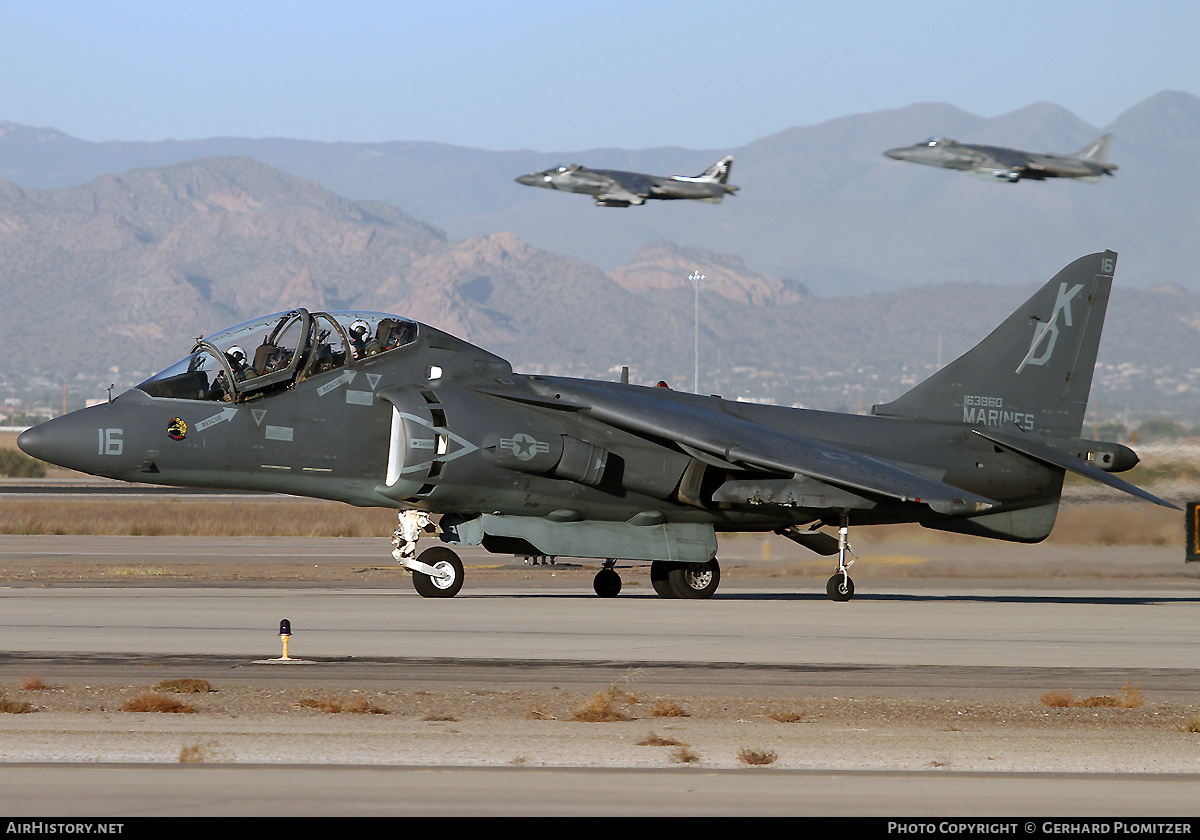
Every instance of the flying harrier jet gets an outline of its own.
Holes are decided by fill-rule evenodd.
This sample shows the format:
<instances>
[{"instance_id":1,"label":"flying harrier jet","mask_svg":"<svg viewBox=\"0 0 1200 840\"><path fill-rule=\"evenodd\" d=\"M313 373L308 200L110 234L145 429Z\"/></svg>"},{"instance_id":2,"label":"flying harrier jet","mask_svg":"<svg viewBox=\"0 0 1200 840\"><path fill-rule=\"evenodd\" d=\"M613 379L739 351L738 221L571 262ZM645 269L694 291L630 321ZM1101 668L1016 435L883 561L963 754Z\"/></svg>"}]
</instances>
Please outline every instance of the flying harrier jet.
<instances>
[{"instance_id":1,"label":"flying harrier jet","mask_svg":"<svg viewBox=\"0 0 1200 840\"><path fill-rule=\"evenodd\" d=\"M1101 175L1111 175L1118 167L1105 161L1113 135L1107 133L1073 155L1037 154L1008 148L983 145L962 144L950 139L940 137L932 138L918 145L890 149L883 154L894 159L967 171L978 176L1015 183L1021 180L1044 180L1050 178L1073 178L1090 182L1098 182Z\"/></svg>"},{"instance_id":2,"label":"flying harrier jet","mask_svg":"<svg viewBox=\"0 0 1200 840\"><path fill-rule=\"evenodd\" d=\"M515 179L520 184L585 194L594 196L597 206L624 207L644 204L647 199L669 200L688 199L720 204L726 194L735 194L739 188L727 183L733 160L733 156L727 156L697 176L656 176L633 172L587 168L574 164L563 164L551 169L520 176Z\"/></svg>"}]
</instances>

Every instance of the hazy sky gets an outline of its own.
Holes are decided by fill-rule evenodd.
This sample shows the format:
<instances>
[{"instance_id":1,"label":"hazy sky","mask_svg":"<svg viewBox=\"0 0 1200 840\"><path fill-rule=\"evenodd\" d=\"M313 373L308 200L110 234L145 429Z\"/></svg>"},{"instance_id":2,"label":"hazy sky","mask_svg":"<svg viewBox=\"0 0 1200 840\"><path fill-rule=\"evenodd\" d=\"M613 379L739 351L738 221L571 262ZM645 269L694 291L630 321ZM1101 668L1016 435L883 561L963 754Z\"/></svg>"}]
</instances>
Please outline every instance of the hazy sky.
<instances>
[{"instance_id":1,"label":"hazy sky","mask_svg":"<svg viewBox=\"0 0 1200 840\"><path fill-rule=\"evenodd\" d=\"M552 0L391 0L255 0L190 2L113 0L0 0L0 121L55 128L88 141L272 136L332 141L426 140L494 150L525 148L541 151L678 146L699 149L733 148L789 127L924 101L947 102L984 117L996 116L1039 101L1052 101L1101 128L1128 107L1166 88L1200 94L1200 3L1195 0L838 1Z\"/></svg>"}]
</instances>

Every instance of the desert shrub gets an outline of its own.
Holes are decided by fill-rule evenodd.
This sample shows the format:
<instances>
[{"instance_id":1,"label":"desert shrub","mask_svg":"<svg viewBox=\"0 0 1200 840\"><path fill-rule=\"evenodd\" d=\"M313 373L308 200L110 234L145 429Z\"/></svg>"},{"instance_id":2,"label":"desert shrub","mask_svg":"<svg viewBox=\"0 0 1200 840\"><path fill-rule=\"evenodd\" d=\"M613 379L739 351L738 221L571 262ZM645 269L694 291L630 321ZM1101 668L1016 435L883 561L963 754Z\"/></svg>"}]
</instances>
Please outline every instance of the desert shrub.
<instances>
[{"instance_id":1,"label":"desert shrub","mask_svg":"<svg viewBox=\"0 0 1200 840\"><path fill-rule=\"evenodd\" d=\"M45 477L47 471L45 463L14 449L0 448L0 475L9 477L30 478L38 478Z\"/></svg>"},{"instance_id":2,"label":"desert shrub","mask_svg":"<svg viewBox=\"0 0 1200 840\"><path fill-rule=\"evenodd\" d=\"M207 680L190 678L182 678L162 681L154 686L155 691L161 691L177 693L207 693L213 690Z\"/></svg>"},{"instance_id":3,"label":"desert shrub","mask_svg":"<svg viewBox=\"0 0 1200 840\"><path fill-rule=\"evenodd\" d=\"M660 700L650 709L650 714L655 717L688 717L689 713L680 706L672 701Z\"/></svg>"},{"instance_id":4,"label":"desert shrub","mask_svg":"<svg viewBox=\"0 0 1200 840\"><path fill-rule=\"evenodd\" d=\"M772 751L759 750L744 748L739 753L738 757L741 762L748 765L757 766L769 765L774 763L778 758L778 754Z\"/></svg>"},{"instance_id":5,"label":"desert shrub","mask_svg":"<svg viewBox=\"0 0 1200 840\"><path fill-rule=\"evenodd\" d=\"M1046 706L1058 708L1138 708L1144 705L1144 699L1139 684L1128 683L1123 687L1120 698L1116 698L1106 695L1098 695L1076 700L1071 690L1050 691L1042 696L1041 701Z\"/></svg>"},{"instance_id":6,"label":"desert shrub","mask_svg":"<svg viewBox=\"0 0 1200 840\"><path fill-rule=\"evenodd\" d=\"M178 700L153 691L146 691L125 702L121 707L121 711L134 712L182 713L195 713L196 709L182 703Z\"/></svg>"},{"instance_id":7,"label":"desert shrub","mask_svg":"<svg viewBox=\"0 0 1200 840\"><path fill-rule=\"evenodd\" d=\"M364 697L353 697L349 699L323 698L302 698L296 705L303 708L311 708L328 713L385 714L390 714L388 710L375 704Z\"/></svg>"},{"instance_id":8,"label":"desert shrub","mask_svg":"<svg viewBox=\"0 0 1200 840\"><path fill-rule=\"evenodd\" d=\"M25 701L10 700L1 689L0 690L0 713L22 714L32 712L33 708L32 704Z\"/></svg>"},{"instance_id":9,"label":"desert shrub","mask_svg":"<svg viewBox=\"0 0 1200 840\"><path fill-rule=\"evenodd\" d=\"M614 686L610 685L574 710L571 720L586 722L607 722L628 721L633 719L623 712L620 707L629 699L626 694Z\"/></svg>"},{"instance_id":10,"label":"desert shrub","mask_svg":"<svg viewBox=\"0 0 1200 840\"><path fill-rule=\"evenodd\" d=\"M640 746L687 746L679 741L669 737L663 737L651 732L643 739L636 743Z\"/></svg>"}]
</instances>

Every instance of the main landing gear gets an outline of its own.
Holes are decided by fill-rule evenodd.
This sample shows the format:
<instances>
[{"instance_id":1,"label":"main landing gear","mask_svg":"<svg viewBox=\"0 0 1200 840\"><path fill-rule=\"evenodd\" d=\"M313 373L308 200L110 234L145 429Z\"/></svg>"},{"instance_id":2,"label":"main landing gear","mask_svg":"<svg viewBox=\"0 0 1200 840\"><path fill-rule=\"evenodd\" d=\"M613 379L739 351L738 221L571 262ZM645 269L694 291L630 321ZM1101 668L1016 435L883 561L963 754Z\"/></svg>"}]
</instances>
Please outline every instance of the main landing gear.
<instances>
[{"instance_id":1,"label":"main landing gear","mask_svg":"<svg viewBox=\"0 0 1200 840\"><path fill-rule=\"evenodd\" d=\"M711 597L718 588L720 580L720 568L717 560L714 558L705 563L685 563L662 561L654 561L651 566L651 582L656 593L662 598L675 599L705 599ZM615 568L616 560L608 559L594 578L593 587L599 597L616 597L621 591L621 579Z\"/></svg>"}]
</instances>

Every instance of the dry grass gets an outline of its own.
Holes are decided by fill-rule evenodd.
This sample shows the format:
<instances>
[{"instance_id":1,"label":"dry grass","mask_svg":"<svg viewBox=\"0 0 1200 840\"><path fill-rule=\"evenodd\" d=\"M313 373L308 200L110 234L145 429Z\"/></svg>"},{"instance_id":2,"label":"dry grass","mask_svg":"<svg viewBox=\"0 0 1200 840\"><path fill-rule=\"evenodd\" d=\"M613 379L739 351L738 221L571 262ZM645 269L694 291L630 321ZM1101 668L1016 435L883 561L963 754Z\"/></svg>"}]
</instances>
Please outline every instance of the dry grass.
<instances>
[{"instance_id":1,"label":"dry grass","mask_svg":"<svg viewBox=\"0 0 1200 840\"><path fill-rule=\"evenodd\" d=\"M637 742L638 746L686 746L684 743L669 737L662 737L652 732L643 739Z\"/></svg>"},{"instance_id":2,"label":"dry grass","mask_svg":"<svg viewBox=\"0 0 1200 840\"><path fill-rule=\"evenodd\" d=\"M688 717L689 713L675 702L664 700L659 700L650 708L650 715L654 717Z\"/></svg>"},{"instance_id":3,"label":"dry grass","mask_svg":"<svg viewBox=\"0 0 1200 840\"><path fill-rule=\"evenodd\" d=\"M21 689L29 691L37 691L46 690L48 687L39 675L35 674L29 674L21 677Z\"/></svg>"},{"instance_id":4,"label":"dry grass","mask_svg":"<svg viewBox=\"0 0 1200 840\"><path fill-rule=\"evenodd\" d=\"M299 707L316 709L325 713L382 714L390 714L390 711L361 696L357 696L348 699L326 698L303 698L295 704Z\"/></svg>"},{"instance_id":5,"label":"dry grass","mask_svg":"<svg viewBox=\"0 0 1200 840\"><path fill-rule=\"evenodd\" d=\"M672 759L675 763L684 764L692 764L700 762L700 755L686 745L682 745L672 754Z\"/></svg>"},{"instance_id":6,"label":"dry grass","mask_svg":"<svg viewBox=\"0 0 1200 840\"><path fill-rule=\"evenodd\" d=\"M106 568L105 575L112 577L124 577L128 578L149 577L160 577L172 575L172 571L165 567L129 566L114 566Z\"/></svg>"},{"instance_id":7,"label":"dry grass","mask_svg":"<svg viewBox=\"0 0 1200 840\"><path fill-rule=\"evenodd\" d=\"M197 536L214 537L237 536L370 537L390 534L395 525L395 512L387 509L361 508L330 501L248 496L235 499L176 497L157 500L105 497L94 500L67 499L9 500L0 509L0 534L116 535L121 536Z\"/></svg>"},{"instance_id":8,"label":"dry grass","mask_svg":"<svg viewBox=\"0 0 1200 840\"><path fill-rule=\"evenodd\" d=\"M1187 733L1200 733L1200 713L1196 713L1191 716L1182 723L1179 727L1180 731Z\"/></svg>"},{"instance_id":9,"label":"dry grass","mask_svg":"<svg viewBox=\"0 0 1200 840\"><path fill-rule=\"evenodd\" d=\"M1069 690L1053 690L1042 695L1041 700L1043 705L1053 708L1069 708L1075 705L1075 700L1073 692Z\"/></svg>"},{"instance_id":10,"label":"dry grass","mask_svg":"<svg viewBox=\"0 0 1200 840\"><path fill-rule=\"evenodd\" d=\"M190 678L164 680L153 686L154 690L177 693L207 693L213 691L210 684L207 680Z\"/></svg>"},{"instance_id":11,"label":"dry grass","mask_svg":"<svg viewBox=\"0 0 1200 840\"><path fill-rule=\"evenodd\" d=\"M225 761L224 751L218 741L213 740L208 742L186 745L180 750L179 763L203 763L211 761Z\"/></svg>"},{"instance_id":12,"label":"dry grass","mask_svg":"<svg viewBox=\"0 0 1200 840\"><path fill-rule=\"evenodd\" d=\"M778 722L785 723L793 723L798 722L804 718L806 712L778 711L767 712L768 717Z\"/></svg>"},{"instance_id":13,"label":"dry grass","mask_svg":"<svg viewBox=\"0 0 1200 840\"><path fill-rule=\"evenodd\" d=\"M194 708L184 704L175 698L152 691L146 691L126 701L121 707L120 711L133 712L181 713L188 714L197 712Z\"/></svg>"},{"instance_id":14,"label":"dry grass","mask_svg":"<svg viewBox=\"0 0 1200 840\"><path fill-rule=\"evenodd\" d=\"M754 766L763 766L772 764L778 760L778 754L772 751L744 748L739 751L738 758L743 764Z\"/></svg>"},{"instance_id":15,"label":"dry grass","mask_svg":"<svg viewBox=\"0 0 1200 840\"><path fill-rule=\"evenodd\" d=\"M629 721L633 719L622 710L621 706L633 699L632 697L614 685L610 685L579 706L574 710L570 719L574 721L587 722L610 722Z\"/></svg>"},{"instance_id":16,"label":"dry grass","mask_svg":"<svg viewBox=\"0 0 1200 840\"><path fill-rule=\"evenodd\" d=\"M1071 690L1056 690L1042 694L1041 701L1043 705L1054 708L1139 708L1144 705L1144 697L1138 684L1128 683L1123 687L1120 697L1116 698L1106 695L1098 695L1077 700Z\"/></svg>"},{"instance_id":17,"label":"dry grass","mask_svg":"<svg viewBox=\"0 0 1200 840\"><path fill-rule=\"evenodd\" d=\"M31 703L9 699L1 688L0 690L0 713L21 714L33 712L34 708Z\"/></svg>"}]
</instances>

